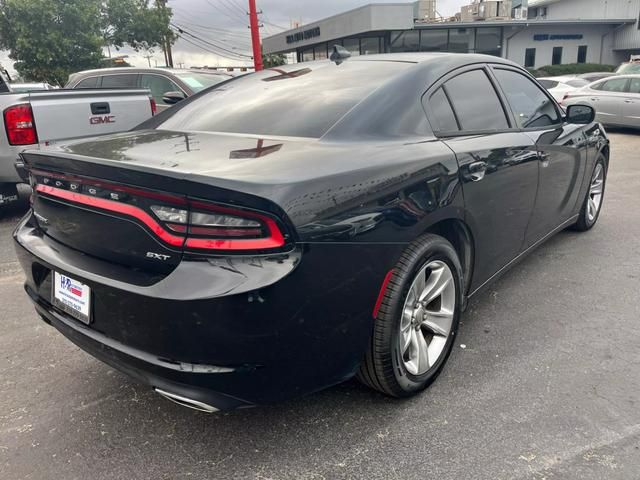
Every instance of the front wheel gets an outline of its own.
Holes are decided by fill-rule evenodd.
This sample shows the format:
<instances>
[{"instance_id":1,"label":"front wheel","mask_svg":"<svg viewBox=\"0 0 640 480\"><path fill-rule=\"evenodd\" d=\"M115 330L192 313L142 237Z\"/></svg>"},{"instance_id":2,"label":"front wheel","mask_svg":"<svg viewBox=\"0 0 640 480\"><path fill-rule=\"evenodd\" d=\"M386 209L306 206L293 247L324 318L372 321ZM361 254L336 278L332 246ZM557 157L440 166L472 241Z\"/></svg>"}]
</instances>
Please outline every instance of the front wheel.
<instances>
[{"instance_id":1,"label":"front wheel","mask_svg":"<svg viewBox=\"0 0 640 480\"><path fill-rule=\"evenodd\" d=\"M587 194L580 212L579 217L573 229L581 232L590 230L596 223L599 217L603 205L606 182L606 165L604 156L600 153L593 170Z\"/></svg>"},{"instance_id":2,"label":"front wheel","mask_svg":"<svg viewBox=\"0 0 640 480\"><path fill-rule=\"evenodd\" d=\"M390 396L403 397L412 395L422 390L432 383L441 371L452 349L459 322L462 295L461 266L455 250L449 242L440 236L427 234L409 246L402 255L388 283L375 321L371 344L357 376L365 384Z\"/></svg>"}]
</instances>

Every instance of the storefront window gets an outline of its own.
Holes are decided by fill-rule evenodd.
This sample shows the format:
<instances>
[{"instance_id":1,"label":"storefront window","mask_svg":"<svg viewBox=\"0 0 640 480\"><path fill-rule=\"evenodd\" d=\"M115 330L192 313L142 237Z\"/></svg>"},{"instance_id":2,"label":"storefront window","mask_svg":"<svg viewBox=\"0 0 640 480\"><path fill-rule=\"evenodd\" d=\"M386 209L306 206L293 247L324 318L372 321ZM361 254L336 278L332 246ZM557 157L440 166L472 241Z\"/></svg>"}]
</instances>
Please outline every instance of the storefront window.
<instances>
[{"instance_id":1,"label":"storefront window","mask_svg":"<svg viewBox=\"0 0 640 480\"><path fill-rule=\"evenodd\" d=\"M475 47L474 44L474 29L458 28L456 29L451 29L449 33L449 45L448 50L451 52L464 53L473 52Z\"/></svg>"},{"instance_id":2,"label":"storefront window","mask_svg":"<svg viewBox=\"0 0 640 480\"><path fill-rule=\"evenodd\" d=\"M392 32L391 37L391 43L390 48L392 53L399 52L415 52L419 51L419 31L415 30L409 30L407 31Z\"/></svg>"},{"instance_id":3,"label":"storefront window","mask_svg":"<svg viewBox=\"0 0 640 480\"><path fill-rule=\"evenodd\" d=\"M356 56L360 55L360 39L358 38L347 38L343 40L344 48L348 50L351 54L352 56Z\"/></svg>"},{"instance_id":4,"label":"storefront window","mask_svg":"<svg viewBox=\"0 0 640 480\"><path fill-rule=\"evenodd\" d=\"M314 55L315 60L323 60L328 58L327 51L327 44L323 44L316 46L314 49Z\"/></svg>"},{"instance_id":5,"label":"storefront window","mask_svg":"<svg viewBox=\"0 0 640 480\"><path fill-rule=\"evenodd\" d=\"M478 28L476 35L476 52L479 53L497 56L501 56L502 31L500 27L495 28Z\"/></svg>"},{"instance_id":6,"label":"storefront window","mask_svg":"<svg viewBox=\"0 0 640 480\"><path fill-rule=\"evenodd\" d=\"M314 53L313 49L307 49L302 52L302 61L305 62L313 61L314 59Z\"/></svg>"},{"instance_id":7,"label":"storefront window","mask_svg":"<svg viewBox=\"0 0 640 480\"><path fill-rule=\"evenodd\" d=\"M448 39L448 30L443 29L443 30L421 30L420 50L425 52L436 51L447 51Z\"/></svg>"},{"instance_id":8,"label":"storefront window","mask_svg":"<svg viewBox=\"0 0 640 480\"><path fill-rule=\"evenodd\" d=\"M380 42L381 44L381 39L378 37L367 37L365 38L361 38L361 52L363 55L376 54L381 53Z\"/></svg>"}]
</instances>

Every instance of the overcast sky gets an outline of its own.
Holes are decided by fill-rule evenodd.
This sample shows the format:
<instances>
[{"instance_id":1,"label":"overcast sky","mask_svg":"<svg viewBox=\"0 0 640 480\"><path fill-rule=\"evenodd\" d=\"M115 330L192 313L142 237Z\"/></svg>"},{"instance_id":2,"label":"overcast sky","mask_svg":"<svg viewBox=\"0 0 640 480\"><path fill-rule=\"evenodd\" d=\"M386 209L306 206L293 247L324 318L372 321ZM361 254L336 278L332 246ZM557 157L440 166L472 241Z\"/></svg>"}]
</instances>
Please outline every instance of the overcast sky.
<instances>
[{"instance_id":1,"label":"overcast sky","mask_svg":"<svg viewBox=\"0 0 640 480\"><path fill-rule=\"evenodd\" d=\"M250 34L247 25L248 21L246 16L247 0L168 0L174 14L173 22L184 29L183 38L179 39L174 46L174 65L193 66L238 65L251 64ZM261 20L265 25L261 30L262 36L268 36L289 28L292 21L300 21L304 24L346 11L369 3L386 3L392 0L257 0L258 9L264 11ZM143 55L152 54L151 65L162 66L164 62L162 51L156 48L154 52L134 52L129 49L118 51L111 49L111 55L129 54L128 61L137 66L146 66L149 62ZM437 9L442 16L453 15L464 4L470 3L470 0L438 0ZM11 63L5 52L0 52L0 62L12 72ZM231 58L225 58L213 52L223 53Z\"/></svg>"}]
</instances>

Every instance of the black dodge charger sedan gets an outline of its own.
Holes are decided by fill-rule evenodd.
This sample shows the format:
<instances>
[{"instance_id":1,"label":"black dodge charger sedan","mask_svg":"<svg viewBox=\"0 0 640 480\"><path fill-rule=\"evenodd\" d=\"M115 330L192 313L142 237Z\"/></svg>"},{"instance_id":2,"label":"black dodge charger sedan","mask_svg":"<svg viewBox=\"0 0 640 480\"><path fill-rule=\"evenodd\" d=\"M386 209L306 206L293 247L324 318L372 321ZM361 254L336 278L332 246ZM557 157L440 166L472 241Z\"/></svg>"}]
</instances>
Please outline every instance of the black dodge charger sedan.
<instances>
[{"instance_id":1,"label":"black dodge charger sedan","mask_svg":"<svg viewBox=\"0 0 640 480\"><path fill-rule=\"evenodd\" d=\"M397 54L283 66L221 83L166 111L130 132L76 141L49 150L24 152L23 163L33 188L32 208L14 232L17 251L27 278L25 288L41 318L90 354L151 386L164 397L204 412L266 404L313 392L353 377L390 396L403 397L421 391L437 377L452 349L461 315L469 298L553 234L568 227L584 232L595 225L602 207L609 157L609 141L589 106L571 106L565 113L525 70L508 61L489 56L453 54Z\"/></svg>"}]
</instances>

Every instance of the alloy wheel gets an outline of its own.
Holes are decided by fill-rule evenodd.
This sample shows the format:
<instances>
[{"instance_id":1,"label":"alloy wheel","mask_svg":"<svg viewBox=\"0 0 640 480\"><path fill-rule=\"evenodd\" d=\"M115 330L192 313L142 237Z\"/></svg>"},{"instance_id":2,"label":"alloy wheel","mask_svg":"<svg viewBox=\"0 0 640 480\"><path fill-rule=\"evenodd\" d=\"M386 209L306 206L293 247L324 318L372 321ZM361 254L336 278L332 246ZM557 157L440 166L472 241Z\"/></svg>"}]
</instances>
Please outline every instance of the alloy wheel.
<instances>
[{"instance_id":1,"label":"alloy wheel","mask_svg":"<svg viewBox=\"0 0 640 480\"><path fill-rule=\"evenodd\" d=\"M411 374L417 376L424 374L437 363L440 357L444 354L447 341L451 333L456 303L456 283L451 270L445 262L437 260L430 262L421 269L411 285L404 304L400 326L400 351L405 368Z\"/></svg>"},{"instance_id":2,"label":"alloy wheel","mask_svg":"<svg viewBox=\"0 0 640 480\"><path fill-rule=\"evenodd\" d=\"M594 222L598 215L602 202L604 183L604 169L601 163L598 163L595 168L592 178L590 186L587 209L587 215L589 223Z\"/></svg>"}]
</instances>

